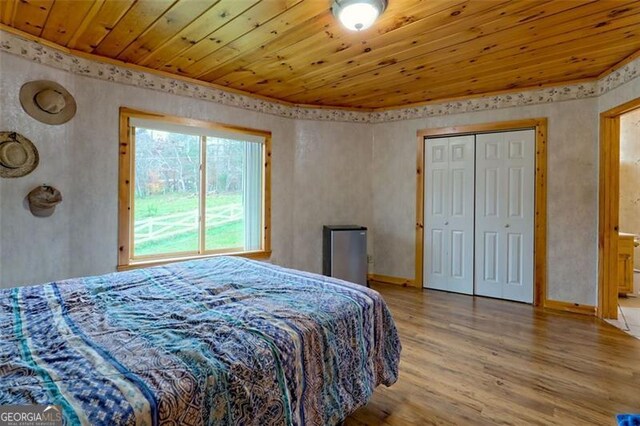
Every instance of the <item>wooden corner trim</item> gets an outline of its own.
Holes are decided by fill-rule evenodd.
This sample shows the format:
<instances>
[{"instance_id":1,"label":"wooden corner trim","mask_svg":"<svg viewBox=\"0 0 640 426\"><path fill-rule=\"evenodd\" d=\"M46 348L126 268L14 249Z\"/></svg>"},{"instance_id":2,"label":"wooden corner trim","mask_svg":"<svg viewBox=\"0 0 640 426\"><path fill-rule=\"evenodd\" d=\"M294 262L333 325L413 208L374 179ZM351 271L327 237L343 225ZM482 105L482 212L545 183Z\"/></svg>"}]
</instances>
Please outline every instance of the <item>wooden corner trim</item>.
<instances>
[{"instance_id":1,"label":"wooden corner trim","mask_svg":"<svg viewBox=\"0 0 640 426\"><path fill-rule=\"evenodd\" d=\"M543 308L557 311L561 311L574 313L584 315L592 316L596 316L596 308L595 306L576 303L571 302L567 302L555 300L545 300Z\"/></svg>"},{"instance_id":2,"label":"wooden corner trim","mask_svg":"<svg viewBox=\"0 0 640 426\"><path fill-rule=\"evenodd\" d=\"M406 287L416 287L416 282L411 279L400 277L389 276L376 274L369 274L366 279L371 283L376 283L389 284L401 286Z\"/></svg>"}]
</instances>

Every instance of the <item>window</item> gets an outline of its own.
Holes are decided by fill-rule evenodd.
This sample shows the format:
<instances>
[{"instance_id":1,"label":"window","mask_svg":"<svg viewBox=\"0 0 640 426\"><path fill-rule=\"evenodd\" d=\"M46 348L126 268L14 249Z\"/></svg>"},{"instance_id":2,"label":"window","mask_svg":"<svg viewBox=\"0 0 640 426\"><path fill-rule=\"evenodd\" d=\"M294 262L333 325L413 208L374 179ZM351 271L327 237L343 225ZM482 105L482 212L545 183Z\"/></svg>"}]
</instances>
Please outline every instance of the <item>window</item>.
<instances>
[{"instance_id":1,"label":"window","mask_svg":"<svg viewBox=\"0 0 640 426\"><path fill-rule=\"evenodd\" d=\"M271 134L267 132L184 118L148 113L121 108L120 117L119 248L119 269L164 262L176 259L204 257L219 254L234 254L266 258L270 253L269 216L270 146Z\"/></svg>"}]
</instances>

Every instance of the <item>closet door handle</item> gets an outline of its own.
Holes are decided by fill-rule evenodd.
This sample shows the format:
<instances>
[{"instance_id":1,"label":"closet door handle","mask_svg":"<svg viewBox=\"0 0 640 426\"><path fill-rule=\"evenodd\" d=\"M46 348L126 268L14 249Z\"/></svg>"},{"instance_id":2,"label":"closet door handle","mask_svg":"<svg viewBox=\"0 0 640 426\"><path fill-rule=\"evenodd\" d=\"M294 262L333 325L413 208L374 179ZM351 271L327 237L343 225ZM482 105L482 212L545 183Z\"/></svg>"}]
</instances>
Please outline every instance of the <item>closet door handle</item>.
<instances>
[{"instance_id":1,"label":"closet door handle","mask_svg":"<svg viewBox=\"0 0 640 426\"><path fill-rule=\"evenodd\" d=\"M509 228L510 226L511 225L507 224L506 223L505 228Z\"/></svg>"},{"instance_id":2,"label":"closet door handle","mask_svg":"<svg viewBox=\"0 0 640 426\"><path fill-rule=\"evenodd\" d=\"M444 223L445 226L449 224L448 220L447 222Z\"/></svg>"}]
</instances>

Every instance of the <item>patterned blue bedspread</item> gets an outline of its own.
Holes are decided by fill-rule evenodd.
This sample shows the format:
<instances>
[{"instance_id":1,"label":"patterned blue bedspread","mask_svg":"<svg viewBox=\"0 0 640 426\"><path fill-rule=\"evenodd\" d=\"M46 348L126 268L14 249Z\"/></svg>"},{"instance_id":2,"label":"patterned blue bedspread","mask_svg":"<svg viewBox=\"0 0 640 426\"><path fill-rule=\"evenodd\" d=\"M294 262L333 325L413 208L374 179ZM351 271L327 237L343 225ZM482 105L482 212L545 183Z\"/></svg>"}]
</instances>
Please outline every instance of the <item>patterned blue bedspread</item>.
<instances>
[{"instance_id":1,"label":"patterned blue bedspread","mask_svg":"<svg viewBox=\"0 0 640 426\"><path fill-rule=\"evenodd\" d=\"M221 257L29 287L0 290L0 404L54 404L61 407L66 424L145 425L165 424L278 425L329 425L338 423L357 408L365 404L378 384L392 385L396 380L401 347L393 320L381 296L373 290L334 279L235 257Z\"/></svg>"}]
</instances>

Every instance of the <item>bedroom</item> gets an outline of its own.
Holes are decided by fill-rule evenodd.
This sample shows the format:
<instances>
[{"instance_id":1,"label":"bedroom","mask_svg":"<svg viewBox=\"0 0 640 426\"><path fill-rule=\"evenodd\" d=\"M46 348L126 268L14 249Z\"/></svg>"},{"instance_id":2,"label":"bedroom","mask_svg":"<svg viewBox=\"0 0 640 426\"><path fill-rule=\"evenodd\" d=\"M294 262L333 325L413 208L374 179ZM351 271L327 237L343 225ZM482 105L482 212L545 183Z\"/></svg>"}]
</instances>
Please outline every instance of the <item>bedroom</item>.
<instances>
[{"instance_id":1,"label":"bedroom","mask_svg":"<svg viewBox=\"0 0 640 426\"><path fill-rule=\"evenodd\" d=\"M26 300L31 288L47 292L49 304L63 310L54 289L99 285L90 279L119 271L105 296L126 298L131 293L117 290L120 278L136 280L157 263L241 251L262 262L304 272L305 279L318 279L323 270L323 225L355 224L367 227L367 275L373 291L348 286L351 292L386 302L393 319L386 336L393 342L396 326L402 345L396 384L369 389L354 403L326 407L324 423L368 424L499 423L529 424L615 424L617 414L640 413L640 341L602 321L616 317L618 173L616 118L640 106L640 1L567 1L397 0L364 2L387 7L369 27L354 31L346 28L332 11L332 0L110 1L1 0L0 7L0 131L35 160L20 169L19 176L0 178L0 316L15 325L16 314L40 306ZM429 289L430 238L424 238L431 216L424 211L432 193L422 173L432 142L472 135L476 148L478 135L533 128L529 184L527 279L532 300L519 303ZM143 163L134 128L147 129L159 144L171 133L192 137L181 145L191 158L191 177L175 178L177 158L163 159L168 165L148 173L144 192L134 189ZM26 354L8 345L0 364L0 403L60 403L66 399L19 388L10 375ZM169 249L139 252L141 231L155 215L164 219ZM242 216L243 232L217 221L231 242L219 245L203 224L233 214ZM216 149L233 152L233 146L210 146L208 140L242 142L242 165L253 159L253 170L215 158ZM60 192L48 194L47 217L32 215L28 194L45 183ZM365 384L393 383L399 346L390 342L387 374ZM181 224L192 229L180 247L172 247L168 236ZM175 305L168 289L153 295L174 309L195 309L193 304ZM306 424L301 418L273 416L274 423ZM3 331L2 343L16 340L16 328ZM472 251L463 257L472 270L478 262ZM3 173L10 174L8 148L3 154ZM221 265L220 276L233 281L233 274ZM32 365L24 374L42 379ZM93 420L91 408L65 411L86 413ZM57 92L50 106L43 96ZM25 300L14 304L16 294L24 292ZM127 309L146 311L139 302ZM60 320L55 328L71 333ZM37 285L75 279L49 287ZM254 418L261 425L272 419ZM446 353L460 354L454 362Z\"/></svg>"}]
</instances>

